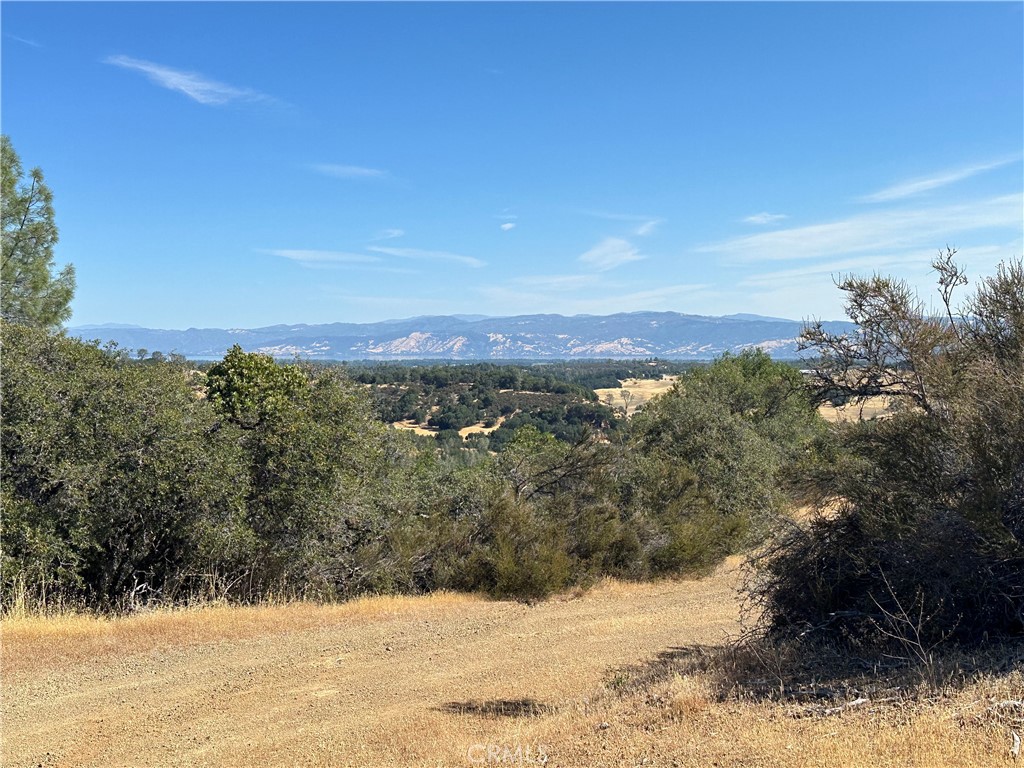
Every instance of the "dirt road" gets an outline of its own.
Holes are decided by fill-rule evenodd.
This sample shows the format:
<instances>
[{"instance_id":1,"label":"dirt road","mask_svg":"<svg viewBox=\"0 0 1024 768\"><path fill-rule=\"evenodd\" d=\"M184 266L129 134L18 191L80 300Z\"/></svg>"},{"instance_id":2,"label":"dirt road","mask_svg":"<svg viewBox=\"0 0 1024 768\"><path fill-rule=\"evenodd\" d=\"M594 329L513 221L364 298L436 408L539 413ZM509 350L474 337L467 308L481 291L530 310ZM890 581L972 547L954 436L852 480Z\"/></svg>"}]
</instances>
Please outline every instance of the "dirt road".
<instances>
[{"instance_id":1,"label":"dirt road","mask_svg":"<svg viewBox=\"0 0 1024 768\"><path fill-rule=\"evenodd\" d=\"M378 599L360 606L248 609L220 608L166 615L148 620L132 618L63 630L10 624L4 633L3 764L9 766L473 765L516 762L513 749L520 749L518 763L537 762L546 747L532 740L531 725L546 718L514 717L525 712L560 712L584 702L616 668L648 659L670 647L694 643L718 643L736 628L735 569L701 581L639 585L605 584L582 596L530 606L460 596Z\"/></svg>"}]
</instances>

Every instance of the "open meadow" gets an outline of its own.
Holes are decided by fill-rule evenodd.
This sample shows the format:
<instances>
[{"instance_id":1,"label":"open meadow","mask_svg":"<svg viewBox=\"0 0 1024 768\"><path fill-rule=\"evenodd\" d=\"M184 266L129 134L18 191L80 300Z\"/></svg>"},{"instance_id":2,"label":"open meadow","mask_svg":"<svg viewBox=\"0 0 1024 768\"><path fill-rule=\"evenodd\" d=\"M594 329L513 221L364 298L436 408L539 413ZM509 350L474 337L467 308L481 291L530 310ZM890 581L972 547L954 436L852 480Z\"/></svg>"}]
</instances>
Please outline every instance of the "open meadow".
<instances>
[{"instance_id":1,"label":"open meadow","mask_svg":"<svg viewBox=\"0 0 1024 768\"><path fill-rule=\"evenodd\" d=\"M678 377L676 376L663 375L660 379L640 379L636 378L621 380L621 388L602 388L594 390L601 402L609 404L613 407L620 409L628 415L632 415L642 406L653 398L671 389Z\"/></svg>"},{"instance_id":2,"label":"open meadow","mask_svg":"<svg viewBox=\"0 0 1024 768\"><path fill-rule=\"evenodd\" d=\"M938 697L871 701L850 708L826 699L780 702L734 690L693 662L712 653L738 631L737 562L733 558L708 579L633 584L605 581L586 593L572 592L535 605L447 593L428 596L367 598L336 605L296 604L148 612L114 620L85 617L21 618L3 622L3 764L7 766L453 766L496 765L601 766L1010 766L1008 723L993 703L1022 699L1024 685L1019 673Z\"/></svg>"}]
</instances>

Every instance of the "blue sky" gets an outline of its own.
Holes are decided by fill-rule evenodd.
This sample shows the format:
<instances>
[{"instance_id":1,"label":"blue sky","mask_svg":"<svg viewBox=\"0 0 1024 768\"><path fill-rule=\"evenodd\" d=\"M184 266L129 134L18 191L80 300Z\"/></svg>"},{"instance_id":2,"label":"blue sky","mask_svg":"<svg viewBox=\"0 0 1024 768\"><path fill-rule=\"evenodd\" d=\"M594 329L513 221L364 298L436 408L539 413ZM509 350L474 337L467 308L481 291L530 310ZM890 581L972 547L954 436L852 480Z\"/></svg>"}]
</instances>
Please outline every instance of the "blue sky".
<instances>
[{"instance_id":1,"label":"blue sky","mask_svg":"<svg viewBox=\"0 0 1024 768\"><path fill-rule=\"evenodd\" d=\"M41 166L53 191L60 236L56 261L75 263L79 279L71 325L113 322L168 328L366 321L426 314L604 313L654 309L713 315L747 312L795 318L843 316L834 275L878 271L903 277L932 297L931 257L947 245L956 246L971 276L990 274L998 262L1024 251L1024 3L981 3L599 3L2 3L2 125L27 167Z\"/></svg>"}]
</instances>

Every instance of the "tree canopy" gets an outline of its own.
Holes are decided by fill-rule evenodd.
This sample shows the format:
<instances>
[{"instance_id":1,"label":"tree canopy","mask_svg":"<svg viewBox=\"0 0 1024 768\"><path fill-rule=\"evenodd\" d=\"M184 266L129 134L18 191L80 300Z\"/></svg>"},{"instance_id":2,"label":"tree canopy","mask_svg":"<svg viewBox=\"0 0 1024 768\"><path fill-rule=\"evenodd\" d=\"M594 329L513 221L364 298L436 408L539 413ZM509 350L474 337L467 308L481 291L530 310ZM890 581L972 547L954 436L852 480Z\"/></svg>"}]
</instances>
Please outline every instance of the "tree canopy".
<instances>
[{"instance_id":1,"label":"tree canopy","mask_svg":"<svg viewBox=\"0 0 1024 768\"><path fill-rule=\"evenodd\" d=\"M70 304L75 288L74 266L68 264L55 273L53 248L58 240L58 231L55 224L51 189L45 184L41 168L33 168L25 179L21 161L5 134L1 139L0 156L2 160L2 241L0 245L0 315L5 320L27 325L51 328L59 326L71 316Z\"/></svg>"}]
</instances>

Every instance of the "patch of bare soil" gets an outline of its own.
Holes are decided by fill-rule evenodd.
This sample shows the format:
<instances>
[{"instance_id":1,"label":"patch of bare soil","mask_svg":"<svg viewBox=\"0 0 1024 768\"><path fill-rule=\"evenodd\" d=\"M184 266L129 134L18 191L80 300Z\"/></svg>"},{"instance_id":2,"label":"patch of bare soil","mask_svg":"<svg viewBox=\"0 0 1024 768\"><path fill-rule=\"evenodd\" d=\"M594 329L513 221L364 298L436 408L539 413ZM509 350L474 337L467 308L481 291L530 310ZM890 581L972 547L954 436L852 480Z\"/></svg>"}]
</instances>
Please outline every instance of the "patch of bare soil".
<instances>
[{"instance_id":1,"label":"patch of bare soil","mask_svg":"<svg viewBox=\"0 0 1024 768\"><path fill-rule=\"evenodd\" d=\"M506 421L508 417L503 415L497 418L493 426L487 427L484 422L479 422L459 430L460 436L464 438L473 434L489 434L500 428L502 424Z\"/></svg>"},{"instance_id":2,"label":"patch of bare soil","mask_svg":"<svg viewBox=\"0 0 1024 768\"><path fill-rule=\"evenodd\" d=\"M607 582L586 593L565 595L534 606L447 594L408 598L374 598L338 605L296 605L158 612L109 621L85 617L7 620L3 629L3 766L452 766L542 765L580 768L634 766L851 767L1011 766L1014 729L1024 732L1024 676L1018 671L940 696L892 697L865 690L849 701L779 702L765 696L732 693L710 669L691 662L716 656L726 635L737 630L736 560L704 580L632 584ZM771 676L746 683L750 690L771 689Z\"/></svg>"},{"instance_id":3,"label":"patch of bare soil","mask_svg":"<svg viewBox=\"0 0 1024 768\"><path fill-rule=\"evenodd\" d=\"M609 668L633 662L680 642L718 643L736 627L737 611L732 596L734 577L731 572L699 582L664 582L640 585L606 583L581 596L556 599L533 606L466 597L385 599L365 610L306 607L289 616L286 608L268 608L271 618L250 614L251 633L222 614L232 608L210 609L208 629L201 622L204 611L165 614L157 633L135 618L77 626L72 643L63 643L43 626L10 622L4 635L4 766L471 765L474 745L512 742L518 715L541 715L571 708L592 694ZM73 652L80 645L94 650L87 658ZM125 631L111 630L121 620Z\"/></svg>"},{"instance_id":4,"label":"patch of bare soil","mask_svg":"<svg viewBox=\"0 0 1024 768\"><path fill-rule=\"evenodd\" d=\"M395 428L414 432L415 434L432 436L437 434L439 430L433 427L424 427L418 422L409 420L405 421L395 422L391 424Z\"/></svg>"}]
</instances>

